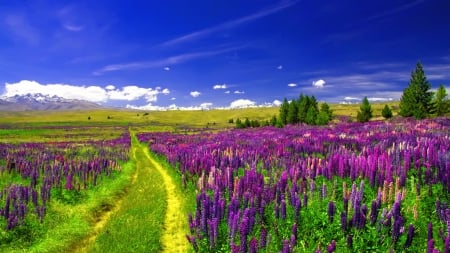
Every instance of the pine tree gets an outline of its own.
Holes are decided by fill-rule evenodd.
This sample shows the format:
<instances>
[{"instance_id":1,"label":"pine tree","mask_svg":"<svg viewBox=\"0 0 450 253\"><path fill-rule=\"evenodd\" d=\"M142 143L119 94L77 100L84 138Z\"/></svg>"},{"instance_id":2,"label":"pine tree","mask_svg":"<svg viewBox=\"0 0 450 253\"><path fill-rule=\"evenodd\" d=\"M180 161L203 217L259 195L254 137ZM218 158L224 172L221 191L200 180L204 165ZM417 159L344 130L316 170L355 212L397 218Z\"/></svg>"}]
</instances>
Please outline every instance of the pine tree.
<instances>
[{"instance_id":1,"label":"pine tree","mask_svg":"<svg viewBox=\"0 0 450 253\"><path fill-rule=\"evenodd\" d=\"M289 108L289 103L287 99L286 97L280 107L280 112L279 119L282 124L285 125L287 124L287 116Z\"/></svg>"},{"instance_id":2,"label":"pine tree","mask_svg":"<svg viewBox=\"0 0 450 253\"><path fill-rule=\"evenodd\" d=\"M237 118L235 122L236 122L236 128L241 129L241 128L245 128L245 126L239 118Z\"/></svg>"},{"instance_id":3,"label":"pine tree","mask_svg":"<svg viewBox=\"0 0 450 253\"><path fill-rule=\"evenodd\" d=\"M332 120L333 116L333 112L327 103L322 103L321 106L320 111L323 112L327 113L329 121L330 120Z\"/></svg>"},{"instance_id":4,"label":"pine tree","mask_svg":"<svg viewBox=\"0 0 450 253\"><path fill-rule=\"evenodd\" d=\"M327 125L329 122L329 117L327 113L323 111L320 111L317 116L316 121L316 125Z\"/></svg>"},{"instance_id":5,"label":"pine tree","mask_svg":"<svg viewBox=\"0 0 450 253\"><path fill-rule=\"evenodd\" d=\"M312 106L310 107L309 107L307 112L306 119L306 123L310 125L312 125L316 124L316 120L318 113L318 111Z\"/></svg>"},{"instance_id":6,"label":"pine tree","mask_svg":"<svg viewBox=\"0 0 450 253\"><path fill-rule=\"evenodd\" d=\"M298 101L298 121L301 123L306 123L306 117L308 109L309 101L309 97L302 94L301 94Z\"/></svg>"},{"instance_id":7,"label":"pine tree","mask_svg":"<svg viewBox=\"0 0 450 253\"><path fill-rule=\"evenodd\" d=\"M420 62L418 62L415 69L412 73L409 85L404 90L400 103L400 110L399 114L405 117L409 117L413 116L417 119L422 119L431 114L432 108L431 99L432 101L433 94L430 90L431 86L426 77L422 66Z\"/></svg>"},{"instance_id":8,"label":"pine tree","mask_svg":"<svg viewBox=\"0 0 450 253\"><path fill-rule=\"evenodd\" d=\"M273 116L270 121L270 125L272 126L276 126L277 122L277 118L276 115L273 115Z\"/></svg>"},{"instance_id":9,"label":"pine tree","mask_svg":"<svg viewBox=\"0 0 450 253\"><path fill-rule=\"evenodd\" d=\"M357 112L357 120L362 123L367 122L372 118L372 111L371 106L366 96L364 98L360 107L360 111Z\"/></svg>"},{"instance_id":10,"label":"pine tree","mask_svg":"<svg viewBox=\"0 0 450 253\"><path fill-rule=\"evenodd\" d=\"M392 111L388 105L386 104L384 108L382 110L382 116L386 119L392 118L393 114L392 115Z\"/></svg>"},{"instance_id":11,"label":"pine tree","mask_svg":"<svg viewBox=\"0 0 450 253\"><path fill-rule=\"evenodd\" d=\"M447 94L446 90L443 84L441 84L437 90L435 96L433 103L434 107L435 113L437 116L442 116L449 111L449 100L446 98Z\"/></svg>"},{"instance_id":12,"label":"pine tree","mask_svg":"<svg viewBox=\"0 0 450 253\"><path fill-rule=\"evenodd\" d=\"M298 122L298 104L296 100L292 100L289 104L288 112L286 120L288 124L297 124Z\"/></svg>"},{"instance_id":13,"label":"pine tree","mask_svg":"<svg viewBox=\"0 0 450 253\"><path fill-rule=\"evenodd\" d=\"M251 127L251 123L249 119L247 117L244 122L245 129L246 128L247 128Z\"/></svg>"}]
</instances>

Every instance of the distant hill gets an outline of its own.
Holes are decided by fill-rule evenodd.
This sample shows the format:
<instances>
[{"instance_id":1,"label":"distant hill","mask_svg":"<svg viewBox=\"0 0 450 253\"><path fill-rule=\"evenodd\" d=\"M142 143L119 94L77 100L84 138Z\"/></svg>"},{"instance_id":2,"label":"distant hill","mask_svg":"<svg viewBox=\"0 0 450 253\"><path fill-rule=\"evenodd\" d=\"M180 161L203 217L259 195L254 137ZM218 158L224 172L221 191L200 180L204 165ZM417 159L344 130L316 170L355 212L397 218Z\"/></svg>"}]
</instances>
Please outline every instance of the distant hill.
<instances>
[{"instance_id":1,"label":"distant hill","mask_svg":"<svg viewBox=\"0 0 450 253\"><path fill-rule=\"evenodd\" d=\"M77 110L98 109L103 108L102 106L92 102L82 100L68 99L63 98L56 96L51 96L40 94L28 94L24 95L17 95L10 97L0 97L0 111L47 111L70 110Z\"/></svg>"}]
</instances>

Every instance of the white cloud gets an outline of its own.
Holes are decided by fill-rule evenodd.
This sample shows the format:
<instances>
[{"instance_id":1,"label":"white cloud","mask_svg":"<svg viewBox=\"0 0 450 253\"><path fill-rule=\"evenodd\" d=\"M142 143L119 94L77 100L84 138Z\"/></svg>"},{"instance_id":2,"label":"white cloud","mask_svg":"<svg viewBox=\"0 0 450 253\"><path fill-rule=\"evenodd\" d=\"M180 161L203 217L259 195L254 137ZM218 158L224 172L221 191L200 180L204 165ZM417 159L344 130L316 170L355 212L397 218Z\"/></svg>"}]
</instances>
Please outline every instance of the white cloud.
<instances>
[{"instance_id":1,"label":"white cloud","mask_svg":"<svg viewBox=\"0 0 450 253\"><path fill-rule=\"evenodd\" d=\"M394 99L390 98L374 97L368 97L368 100L372 102L380 102L387 101L391 101Z\"/></svg>"},{"instance_id":2,"label":"white cloud","mask_svg":"<svg viewBox=\"0 0 450 253\"><path fill-rule=\"evenodd\" d=\"M108 100L108 96L107 92L104 88L97 86L77 86L65 84L41 84L35 81L23 80L16 83L5 83L5 92L1 95L8 97L18 95L35 94L39 93L45 95L62 97L68 99L77 99L90 101L95 102L105 102Z\"/></svg>"},{"instance_id":3,"label":"white cloud","mask_svg":"<svg viewBox=\"0 0 450 253\"><path fill-rule=\"evenodd\" d=\"M74 32L78 32L83 30L83 26L72 25L68 24L63 24L63 27L67 30Z\"/></svg>"},{"instance_id":4,"label":"white cloud","mask_svg":"<svg viewBox=\"0 0 450 253\"><path fill-rule=\"evenodd\" d=\"M230 90L228 90L224 92L226 93L224 94L230 94L231 93Z\"/></svg>"},{"instance_id":5,"label":"white cloud","mask_svg":"<svg viewBox=\"0 0 450 253\"><path fill-rule=\"evenodd\" d=\"M155 89L149 88L143 88L136 86L126 86L121 89L112 90L108 91L108 98L112 100L123 100L132 101L137 100L141 98L145 98L147 102L156 102L157 100L157 95L159 94L163 94L167 95L171 92L167 89L164 89L162 92L160 87L156 87Z\"/></svg>"},{"instance_id":6,"label":"white cloud","mask_svg":"<svg viewBox=\"0 0 450 253\"><path fill-rule=\"evenodd\" d=\"M214 85L213 88L213 89L217 90L215 89L227 89L227 85L225 84L219 85L221 84L216 84L218 85Z\"/></svg>"},{"instance_id":7,"label":"white cloud","mask_svg":"<svg viewBox=\"0 0 450 253\"><path fill-rule=\"evenodd\" d=\"M173 96L170 100L174 101L175 100L177 99L174 97Z\"/></svg>"},{"instance_id":8,"label":"white cloud","mask_svg":"<svg viewBox=\"0 0 450 253\"><path fill-rule=\"evenodd\" d=\"M167 88L164 89L160 92L165 95L166 95L170 94L170 90Z\"/></svg>"},{"instance_id":9,"label":"white cloud","mask_svg":"<svg viewBox=\"0 0 450 253\"><path fill-rule=\"evenodd\" d=\"M275 106L279 106L283 103L282 102L278 100L275 100L271 103Z\"/></svg>"},{"instance_id":10,"label":"white cloud","mask_svg":"<svg viewBox=\"0 0 450 253\"><path fill-rule=\"evenodd\" d=\"M324 80L320 79L319 80L313 81L312 84L313 86L319 88L323 88L326 83Z\"/></svg>"},{"instance_id":11,"label":"white cloud","mask_svg":"<svg viewBox=\"0 0 450 253\"><path fill-rule=\"evenodd\" d=\"M165 71L170 71L171 70L170 67L167 66L163 68Z\"/></svg>"},{"instance_id":12,"label":"white cloud","mask_svg":"<svg viewBox=\"0 0 450 253\"><path fill-rule=\"evenodd\" d=\"M229 107L232 109L241 108L250 107L254 107L256 104L257 103L248 99L239 99L232 102L231 102Z\"/></svg>"},{"instance_id":13,"label":"white cloud","mask_svg":"<svg viewBox=\"0 0 450 253\"><path fill-rule=\"evenodd\" d=\"M87 86L64 84L41 84L35 81L23 80L16 83L5 83L5 90L2 96L9 97L17 95L36 94L40 93L40 94L52 96L56 96L68 99L76 99L89 101L98 103L103 102L107 102L110 100L123 100L132 101L144 98L148 102L153 102L157 101L157 97L160 93L166 95L170 93L170 90L166 88L162 90L159 86L154 89L150 88L144 88L136 86L126 86L121 89L117 89L114 85L108 85L104 88L99 86Z\"/></svg>"},{"instance_id":14,"label":"white cloud","mask_svg":"<svg viewBox=\"0 0 450 253\"><path fill-rule=\"evenodd\" d=\"M282 70L284 68L282 67L284 66L281 65L277 66L278 71L279 70Z\"/></svg>"},{"instance_id":15,"label":"white cloud","mask_svg":"<svg viewBox=\"0 0 450 253\"><path fill-rule=\"evenodd\" d=\"M343 99L345 100L360 100L360 99L356 97L352 97L348 96Z\"/></svg>"},{"instance_id":16,"label":"white cloud","mask_svg":"<svg viewBox=\"0 0 450 253\"><path fill-rule=\"evenodd\" d=\"M204 109L210 109L213 105L213 103L207 102L200 104L200 107Z\"/></svg>"},{"instance_id":17,"label":"white cloud","mask_svg":"<svg viewBox=\"0 0 450 253\"><path fill-rule=\"evenodd\" d=\"M288 87L295 87L298 85L295 83L290 83L289 82Z\"/></svg>"},{"instance_id":18,"label":"white cloud","mask_svg":"<svg viewBox=\"0 0 450 253\"><path fill-rule=\"evenodd\" d=\"M233 92L235 93L233 94L243 94L246 92L237 90Z\"/></svg>"},{"instance_id":19,"label":"white cloud","mask_svg":"<svg viewBox=\"0 0 450 253\"><path fill-rule=\"evenodd\" d=\"M196 91L192 91L191 90L190 95L195 98L200 96L202 94L200 92Z\"/></svg>"},{"instance_id":20,"label":"white cloud","mask_svg":"<svg viewBox=\"0 0 450 253\"><path fill-rule=\"evenodd\" d=\"M149 103L149 104L142 106L135 106L127 104L126 107L126 108L130 109L141 110L158 111L162 111L167 110L167 108L158 106L152 105L152 103Z\"/></svg>"}]
</instances>

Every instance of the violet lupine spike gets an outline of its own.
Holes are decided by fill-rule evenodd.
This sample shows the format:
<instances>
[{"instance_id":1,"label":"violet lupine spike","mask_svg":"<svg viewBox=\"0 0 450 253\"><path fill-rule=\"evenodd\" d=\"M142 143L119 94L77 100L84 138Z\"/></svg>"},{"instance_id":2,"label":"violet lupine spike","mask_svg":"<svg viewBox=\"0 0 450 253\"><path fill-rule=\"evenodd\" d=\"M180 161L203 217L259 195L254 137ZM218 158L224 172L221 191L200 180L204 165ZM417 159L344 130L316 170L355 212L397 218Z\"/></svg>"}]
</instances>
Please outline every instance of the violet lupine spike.
<instances>
[{"instance_id":1,"label":"violet lupine spike","mask_svg":"<svg viewBox=\"0 0 450 253\"><path fill-rule=\"evenodd\" d=\"M328 245L327 249L327 253L331 253L335 251L336 249L336 242L335 240L331 240L333 241Z\"/></svg>"},{"instance_id":2,"label":"violet lupine spike","mask_svg":"<svg viewBox=\"0 0 450 253\"><path fill-rule=\"evenodd\" d=\"M249 252L252 253L257 253L258 251L258 240L256 238L252 237L250 240L250 248Z\"/></svg>"},{"instance_id":3,"label":"violet lupine spike","mask_svg":"<svg viewBox=\"0 0 450 253\"><path fill-rule=\"evenodd\" d=\"M259 247L261 248L265 248L267 245L267 230L264 228L262 228L260 234L260 240Z\"/></svg>"},{"instance_id":4,"label":"violet lupine spike","mask_svg":"<svg viewBox=\"0 0 450 253\"><path fill-rule=\"evenodd\" d=\"M415 229L413 225L414 224L410 224L408 228L407 238L404 245L404 248L407 248L411 246L412 245L412 241L414 236Z\"/></svg>"},{"instance_id":5,"label":"violet lupine spike","mask_svg":"<svg viewBox=\"0 0 450 253\"><path fill-rule=\"evenodd\" d=\"M353 247L353 236L350 234L349 234L346 239L347 245L348 248L352 249Z\"/></svg>"},{"instance_id":6,"label":"violet lupine spike","mask_svg":"<svg viewBox=\"0 0 450 253\"><path fill-rule=\"evenodd\" d=\"M290 247L289 240L283 240L283 244L282 251L280 252L285 253L291 253L291 249Z\"/></svg>"},{"instance_id":7,"label":"violet lupine spike","mask_svg":"<svg viewBox=\"0 0 450 253\"><path fill-rule=\"evenodd\" d=\"M330 201L328 205L328 209L327 214L328 214L329 222L332 223L334 219L334 214L335 216L336 209L335 205L333 201Z\"/></svg>"},{"instance_id":8,"label":"violet lupine spike","mask_svg":"<svg viewBox=\"0 0 450 253\"><path fill-rule=\"evenodd\" d=\"M341 216L340 220L341 224L341 228L344 232L347 231L347 225L348 223L347 218L347 214L344 210L342 213L341 211Z\"/></svg>"},{"instance_id":9,"label":"violet lupine spike","mask_svg":"<svg viewBox=\"0 0 450 253\"><path fill-rule=\"evenodd\" d=\"M434 246L435 244L434 239L430 239L429 241L428 239L427 248L427 253L433 253L434 251Z\"/></svg>"},{"instance_id":10,"label":"violet lupine spike","mask_svg":"<svg viewBox=\"0 0 450 253\"><path fill-rule=\"evenodd\" d=\"M433 238L433 226L431 222L428 223L427 235L428 241L432 240Z\"/></svg>"}]
</instances>

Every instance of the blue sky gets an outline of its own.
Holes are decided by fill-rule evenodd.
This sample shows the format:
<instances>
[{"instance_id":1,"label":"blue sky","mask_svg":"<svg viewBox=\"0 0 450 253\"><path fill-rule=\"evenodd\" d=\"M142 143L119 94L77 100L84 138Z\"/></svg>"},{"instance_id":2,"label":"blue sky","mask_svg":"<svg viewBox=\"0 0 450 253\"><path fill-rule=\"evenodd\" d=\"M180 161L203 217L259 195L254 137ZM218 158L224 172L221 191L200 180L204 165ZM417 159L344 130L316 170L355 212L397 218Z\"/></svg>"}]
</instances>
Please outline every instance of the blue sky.
<instances>
[{"instance_id":1,"label":"blue sky","mask_svg":"<svg viewBox=\"0 0 450 253\"><path fill-rule=\"evenodd\" d=\"M450 0L382 0L378 1L272 0L244 1L235 0L221 1L176 0L160 1L37 1L1 1L0 6L0 96L12 96L17 94L38 93L88 100L107 105L148 109L175 108L240 107L238 106L271 104L284 98L296 98L301 93L315 96L322 102L357 102L366 95L373 101L399 99L418 60L422 62L428 78L434 89L441 83L450 88Z\"/></svg>"}]
</instances>

